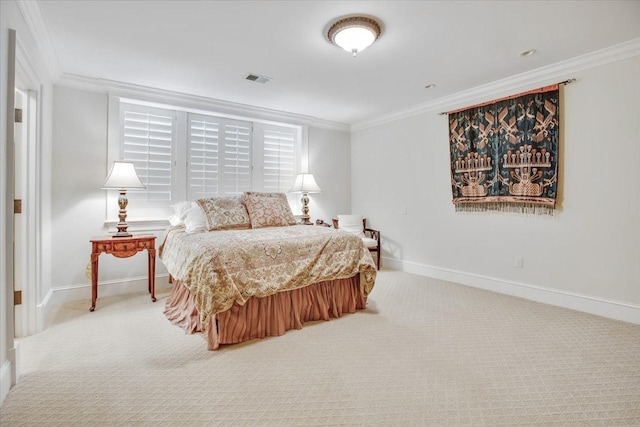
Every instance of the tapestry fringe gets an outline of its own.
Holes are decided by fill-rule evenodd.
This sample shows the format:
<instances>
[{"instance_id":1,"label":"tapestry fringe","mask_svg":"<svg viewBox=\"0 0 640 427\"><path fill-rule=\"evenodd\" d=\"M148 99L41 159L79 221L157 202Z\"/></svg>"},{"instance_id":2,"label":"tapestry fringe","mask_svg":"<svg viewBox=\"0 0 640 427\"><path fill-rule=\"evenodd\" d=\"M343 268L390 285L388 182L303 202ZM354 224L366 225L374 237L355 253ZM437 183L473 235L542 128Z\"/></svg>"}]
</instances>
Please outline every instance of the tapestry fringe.
<instances>
[{"instance_id":1,"label":"tapestry fringe","mask_svg":"<svg viewBox=\"0 0 640 427\"><path fill-rule=\"evenodd\" d=\"M518 213L540 215L546 215L553 216L555 212L554 207L527 203L521 204L497 203L459 203L455 204L455 208L456 212L481 212L494 211L512 213Z\"/></svg>"}]
</instances>

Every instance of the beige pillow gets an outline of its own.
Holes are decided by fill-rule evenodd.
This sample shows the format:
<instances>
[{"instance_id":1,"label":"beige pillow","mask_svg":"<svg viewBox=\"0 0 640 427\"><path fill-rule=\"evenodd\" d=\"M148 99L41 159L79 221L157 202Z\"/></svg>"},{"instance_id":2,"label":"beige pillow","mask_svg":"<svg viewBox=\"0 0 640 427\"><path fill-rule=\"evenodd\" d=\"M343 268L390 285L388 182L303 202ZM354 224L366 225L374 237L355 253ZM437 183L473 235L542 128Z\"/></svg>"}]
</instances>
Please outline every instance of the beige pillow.
<instances>
[{"instance_id":1,"label":"beige pillow","mask_svg":"<svg viewBox=\"0 0 640 427\"><path fill-rule=\"evenodd\" d=\"M206 220L208 230L239 229L246 229L250 228L250 222L248 214L241 197L237 196L235 197L216 197L201 199L196 201L204 213Z\"/></svg>"},{"instance_id":2,"label":"beige pillow","mask_svg":"<svg viewBox=\"0 0 640 427\"><path fill-rule=\"evenodd\" d=\"M250 218L251 228L257 228L275 226L284 226L295 225L296 221L294 217L285 194L280 193L244 192L244 202Z\"/></svg>"}]
</instances>

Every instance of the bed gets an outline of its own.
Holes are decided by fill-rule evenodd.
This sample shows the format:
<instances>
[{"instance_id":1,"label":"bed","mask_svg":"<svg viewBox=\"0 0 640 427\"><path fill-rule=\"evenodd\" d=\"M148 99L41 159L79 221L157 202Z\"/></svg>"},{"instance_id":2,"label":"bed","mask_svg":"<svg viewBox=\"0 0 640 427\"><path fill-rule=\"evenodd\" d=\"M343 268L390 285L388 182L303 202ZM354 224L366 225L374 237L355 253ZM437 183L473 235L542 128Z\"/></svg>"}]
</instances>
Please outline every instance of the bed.
<instances>
[{"instance_id":1,"label":"bed","mask_svg":"<svg viewBox=\"0 0 640 427\"><path fill-rule=\"evenodd\" d=\"M291 329L301 329L305 321L328 320L366 307L367 298L375 283L376 267L369 251L358 237L346 232L322 226L296 225L289 208L285 220L276 221L279 225L260 225L257 214L246 194L232 201L248 211L249 229L242 219L243 227L215 227L216 221L207 221L208 226L195 231L186 224L176 223L165 232L159 248L159 257L165 265L173 282L173 289L163 311L169 320L189 333L204 333L208 349L215 350L223 344L233 344L270 336L279 336ZM199 208L209 220L218 208L203 208L203 201ZM262 213L273 215L274 211L262 209ZM224 221L228 221L229 215L224 215Z\"/></svg>"}]
</instances>

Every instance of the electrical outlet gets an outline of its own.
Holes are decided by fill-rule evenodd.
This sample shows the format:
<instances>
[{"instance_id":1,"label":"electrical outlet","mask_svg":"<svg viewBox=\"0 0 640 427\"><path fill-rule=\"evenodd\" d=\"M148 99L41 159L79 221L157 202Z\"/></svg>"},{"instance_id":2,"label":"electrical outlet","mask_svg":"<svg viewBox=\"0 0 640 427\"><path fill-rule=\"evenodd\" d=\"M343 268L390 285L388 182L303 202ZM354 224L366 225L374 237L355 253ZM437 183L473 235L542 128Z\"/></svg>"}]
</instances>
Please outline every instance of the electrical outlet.
<instances>
[{"instance_id":1,"label":"electrical outlet","mask_svg":"<svg viewBox=\"0 0 640 427\"><path fill-rule=\"evenodd\" d=\"M514 259L514 267L517 268L523 268L523 257L519 256L516 256Z\"/></svg>"}]
</instances>

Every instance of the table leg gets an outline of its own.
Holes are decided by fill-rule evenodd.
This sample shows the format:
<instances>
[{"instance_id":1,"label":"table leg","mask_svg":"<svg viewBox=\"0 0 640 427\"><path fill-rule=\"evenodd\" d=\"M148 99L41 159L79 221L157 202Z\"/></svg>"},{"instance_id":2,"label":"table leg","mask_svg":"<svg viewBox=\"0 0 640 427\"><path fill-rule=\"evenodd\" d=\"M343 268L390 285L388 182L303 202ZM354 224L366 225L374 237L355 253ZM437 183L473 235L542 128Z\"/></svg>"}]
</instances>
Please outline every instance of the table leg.
<instances>
[{"instance_id":1,"label":"table leg","mask_svg":"<svg viewBox=\"0 0 640 427\"><path fill-rule=\"evenodd\" d=\"M93 312L95 310L98 290L98 260L100 253L92 253L91 258L92 283L92 304L89 311Z\"/></svg>"},{"instance_id":2,"label":"table leg","mask_svg":"<svg viewBox=\"0 0 640 427\"><path fill-rule=\"evenodd\" d=\"M156 249L148 249L148 254L149 258L148 265L148 271L149 291L151 294L151 300L156 303L155 290L155 257Z\"/></svg>"}]
</instances>

